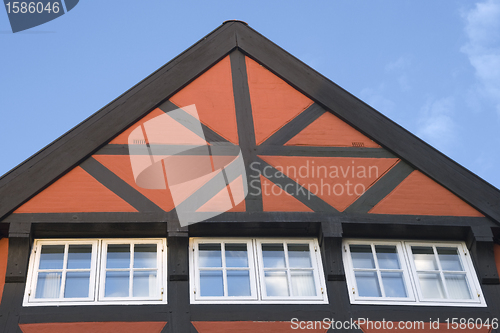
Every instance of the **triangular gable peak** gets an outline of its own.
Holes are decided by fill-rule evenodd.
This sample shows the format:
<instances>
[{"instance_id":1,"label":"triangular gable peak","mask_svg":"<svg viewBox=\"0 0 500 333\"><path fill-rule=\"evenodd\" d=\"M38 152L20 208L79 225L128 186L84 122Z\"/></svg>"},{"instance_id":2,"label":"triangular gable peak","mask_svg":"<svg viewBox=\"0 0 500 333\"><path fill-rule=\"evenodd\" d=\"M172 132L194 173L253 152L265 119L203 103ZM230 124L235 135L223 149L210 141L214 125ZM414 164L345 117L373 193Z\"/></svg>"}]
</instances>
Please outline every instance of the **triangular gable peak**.
<instances>
[{"instance_id":1,"label":"triangular gable peak","mask_svg":"<svg viewBox=\"0 0 500 333\"><path fill-rule=\"evenodd\" d=\"M87 157L75 167L68 167L71 161L54 166L60 173L48 172L55 182L27 201L30 191L34 194L49 183L47 179L34 181L39 185L23 191L24 199L16 192L13 198L1 197L16 214L30 213L105 212L172 212L177 207L166 177L164 188L146 188L137 183L129 153L131 133L153 119L178 108L186 110L191 105L195 105L206 142L221 142L239 147L246 167L248 194L243 201L232 198L243 191L245 179L241 177L230 178L225 189L220 189L194 207L197 212L300 212L450 216L484 216L477 208L491 217L500 218L497 206L500 201L498 191L318 74L240 22L228 22L208 36L216 46L200 42L92 117L101 118L93 124L83 123L26 163L43 170L63 149L70 149L73 159L84 153L77 150L82 133L95 136L96 140L86 140ZM195 130L171 119L172 131L183 135L176 145L191 145L200 140ZM216 176L206 176L186 190L181 201L187 202ZM23 178L22 165L1 180L0 192ZM443 172L452 168L458 180L463 179L466 184L458 184ZM195 165L201 162L201 156L184 154ZM26 179L35 177L33 167L24 172ZM167 81L173 72L178 74L176 85ZM488 201L480 201L486 192L491 195ZM482 192L480 196L471 196L474 190ZM8 213L4 205L0 215ZM100 141L99 146L92 148L92 144ZM117 125L119 111L122 118Z\"/></svg>"},{"instance_id":2,"label":"triangular gable peak","mask_svg":"<svg viewBox=\"0 0 500 333\"><path fill-rule=\"evenodd\" d=\"M245 141L251 147L239 146L243 150L256 150L256 156L247 155L253 160L247 162L251 170L258 169L258 179L249 179L249 201L262 201L261 207L254 204L254 211L317 212L343 212L362 196L375 196L370 189L375 185L394 190L371 200L373 206L359 205L350 210L356 212L380 214L470 216L483 216L478 211L424 175L408 168L401 172L403 162L366 136L318 105L255 61L234 51L233 56L227 56L160 106L121 133L90 158L94 163L84 162L83 167L77 167L19 208L14 213L108 212L112 211L129 212L147 208L127 203L125 191L120 187L111 184L106 174L114 174L116 184L120 182L131 191L136 191L152 204L169 213L175 206L168 185L163 189L149 189L139 186L135 180L128 148L131 133L155 118L166 114L171 109L195 104L206 136L239 144L238 136L256 139ZM242 212L246 210L245 204L224 205L226 192L220 191L199 204L195 211ZM174 134L170 142L180 145L195 144L200 137L171 118L166 135ZM248 87L249 104L246 110L235 109L233 86L238 84ZM238 70L246 71L247 82L233 82L240 77L232 75L231 68L237 58L237 54L245 59L244 66ZM207 177L184 196L185 201L213 178ZM114 201L107 198L104 184L109 184L108 192L114 194ZM228 180L242 187L241 174L237 179ZM252 122L253 126L238 124L238 120ZM193 163L199 157L192 155ZM235 114L247 112L239 117ZM76 174L83 180L78 181Z\"/></svg>"}]
</instances>

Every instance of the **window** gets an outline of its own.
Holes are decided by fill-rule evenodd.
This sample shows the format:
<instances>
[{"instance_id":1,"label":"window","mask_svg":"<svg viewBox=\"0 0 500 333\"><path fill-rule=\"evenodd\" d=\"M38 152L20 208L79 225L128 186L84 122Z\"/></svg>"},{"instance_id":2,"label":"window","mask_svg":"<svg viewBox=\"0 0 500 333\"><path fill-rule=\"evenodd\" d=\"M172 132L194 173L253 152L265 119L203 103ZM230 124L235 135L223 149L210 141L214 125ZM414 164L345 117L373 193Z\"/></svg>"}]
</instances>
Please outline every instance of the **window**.
<instances>
[{"instance_id":1,"label":"window","mask_svg":"<svg viewBox=\"0 0 500 333\"><path fill-rule=\"evenodd\" d=\"M191 284L191 303L250 303L254 302L269 303L327 303L325 284L317 241L313 239L261 239L233 238L229 239L215 238L192 238L190 242L191 252L190 278Z\"/></svg>"},{"instance_id":2,"label":"window","mask_svg":"<svg viewBox=\"0 0 500 333\"><path fill-rule=\"evenodd\" d=\"M364 304L397 304L420 305L473 306L486 306L468 251L464 243L451 243L447 242L439 243L404 241L345 240L343 246L344 251L343 255L347 281L351 303Z\"/></svg>"},{"instance_id":3,"label":"window","mask_svg":"<svg viewBox=\"0 0 500 333\"><path fill-rule=\"evenodd\" d=\"M36 240L32 252L24 301L24 306L37 305L116 304L121 303L131 304L162 303L166 301L164 294L165 258L165 239L91 239L89 240Z\"/></svg>"}]
</instances>

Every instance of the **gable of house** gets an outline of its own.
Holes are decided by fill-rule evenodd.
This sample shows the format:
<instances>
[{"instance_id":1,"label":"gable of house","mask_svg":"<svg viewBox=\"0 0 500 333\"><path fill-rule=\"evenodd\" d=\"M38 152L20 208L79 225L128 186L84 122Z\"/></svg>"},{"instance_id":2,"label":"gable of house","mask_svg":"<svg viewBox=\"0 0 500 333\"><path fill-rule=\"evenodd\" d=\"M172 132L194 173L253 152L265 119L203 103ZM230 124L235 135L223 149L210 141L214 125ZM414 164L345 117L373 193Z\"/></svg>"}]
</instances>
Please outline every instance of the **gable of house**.
<instances>
[{"instance_id":1,"label":"gable of house","mask_svg":"<svg viewBox=\"0 0 500 333\"><path fill-rule=\"evenodd\" d=\"M249 186L249 200L260 201L255 208L247 208L244 202L228 210L236 212L255 211L274 212L290 212L347 213L480 217L484 215L453 193L390 151L342 120L333 111L328 110L295 89L256 61L235 51L245 60L238 68L230 56L224 58L162 104L120 133L100 149L55 182L15 210L13 214L32 213L130 212L173 211L175 207L169 187L162 189L149 189L137 185L132 166L135 156L129 155L130 136L133 130L174 109L195 105L201 123L208 134L242 149L257 151L250 161L246 161ZM165 130L175 132L169 143L184 145L196 144L196 134L173 119ZM236 84L247 87L249 100L245 109L235 107L233 88ZM203 209L225 212L214 199L212 208L208 201ZM246 81L231 74L234 69L246 72ZM240 142L239 136L251 139ZM207 179L198 186L205 184L211 179ZM258 169L257 174L250 173Z\"/></svg>"},{"instance_id":2,"label":"gable of house","mask_svg":"<svg viewBox=\"0 0 500 333\"><path fill-rule=\"evenodd\" d=\"M236 331L293 332L294 318L318 332L327 331L321 325L323 318L339 319L343 323L357 317L392 321L451 317L457 313L474 318L492 318L499 306L499 247L494 242L500 235L500 192L327 79L239 21L227 21L215 31L21 165L0 179L0 267L2 298L0 305L0 331L61 332L141 330L155 332L231 332ZM70 249L74 246L89 256L89 268L61 268L61 274L88 272L89 294L76 301L53 297L59 286L58 269L39 268L44 245L67 266ZM220 260L223 299L210 299L200 281L201 271L213 279L220 268L200 265L200 252L218 252L230 251ZM438 274L445 285L449 275L455 287L441 303L422 294L419 277ZM414 248L450 265L439 255L452 255L463 264L459 269L416 270L412 257ZM399 257L398 268L354 267L351 251L377 257L377 248ZM127 272L129 278L128 299L105 295L107 273ZM392 275L394 289L367 301L355 271L369 283L381 283L383 274ZM230 299L227 271L253 282L250 298ZM281 280L298 276L301 283L286 282L293 299L273 298L263 286ZM143 278L138 284L161 281L146 289L160 298L134 299L133 276L138 270ZM136 246L156 254L157 266L133 267ZM129 266L115 268L107 266L107 251L117 244L116 253L128 253ZM283 254L283 266L267 268L265 251ZM387 294L402 292L395 287L404 277L408 294L403 302ZM226 256L238 254L249 252L237 268L226 263ZM46 290L35 290L40 279L48 280ZM295 258L304 268L288 264ZM440 323L438 331L450 331Z\"/></svg>"}]
</instances>

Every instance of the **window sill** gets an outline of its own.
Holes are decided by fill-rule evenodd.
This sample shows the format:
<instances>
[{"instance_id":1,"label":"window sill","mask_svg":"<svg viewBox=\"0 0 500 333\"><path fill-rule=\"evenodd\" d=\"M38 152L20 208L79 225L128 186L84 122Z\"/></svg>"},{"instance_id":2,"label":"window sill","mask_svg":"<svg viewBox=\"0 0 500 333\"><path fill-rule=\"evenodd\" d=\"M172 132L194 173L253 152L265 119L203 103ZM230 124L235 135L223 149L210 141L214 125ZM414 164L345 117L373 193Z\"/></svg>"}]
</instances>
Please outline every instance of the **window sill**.
<instances>
[{"instance_id":1,"label":"window sill","mask_svg":"<svg viewBox=\"0 0 500 333\"><path fill-rule=\"evenodd\" d=\"M192 305L203 304L249 304L263 305L264 304L279 304L283 305L290 304L330 304L325 300L264 300L215 300L198 300L194 301L190 301Z\"/></svg>"},{"instance_id":2,"label":"window sill","mask_svg":"<svg viewBox=\"0 0 500 333\"><path fill-rule=\"evenodd\" d=\"M136 300L134 301L100 301L98 302L94 301L90 301L84 302L86 301L72 302L68 301L60 302L37 302L23 303L23 307L58 306L56 307L63 306L85 306L108 305L150 305L167 304L167 301L162 301L154 300L156 301L140 300Z\"/></svg>"},{"instance_id":3,"label":"window sill","mask_svg":"<svg viewBox=\"0 0 500 333\"><path fill-rule=\"evenodd\" d=\"M401 301L377 301L369 300L371 301L354 300L356 301L351 300L351 305L375 305L398 306L426 306L455 307L487 307L487 303L471 302L429 302Z\"/></svg>"}]
</instances>

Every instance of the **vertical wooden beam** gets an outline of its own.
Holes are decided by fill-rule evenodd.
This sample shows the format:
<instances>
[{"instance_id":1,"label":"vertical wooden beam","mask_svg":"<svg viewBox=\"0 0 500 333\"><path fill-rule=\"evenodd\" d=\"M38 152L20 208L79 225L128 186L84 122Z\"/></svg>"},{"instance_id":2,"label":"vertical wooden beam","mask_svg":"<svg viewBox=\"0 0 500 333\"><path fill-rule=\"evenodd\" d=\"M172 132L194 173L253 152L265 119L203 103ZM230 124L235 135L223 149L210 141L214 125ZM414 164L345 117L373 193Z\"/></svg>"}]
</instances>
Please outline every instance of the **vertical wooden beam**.
<instances>
[{"instance_id":1,"label":"vertical wooden beam","mask_svg":"<svg viewBox=\"0 0 500 333\"><path fill-rule=\"evenodd\" d=\"M236 114L239 144L245 165L246 173L248 184L248 194L245 199L246 211L263 211L262 198L262 194L260 182L260 172L255 168L251 168L252 162L257 161L256 149L256 143L252 108L248 83L245 55L236 49L230 55L234 99L235 103ZM260 189L260 192L255 189Z\"/></svg>"},{"instance_id":2,"label":"vertical wooden beam","mask_svg":"<svg viewBox=\"0 0 500 333\"><path fill-rule=\"evenodd\" d=\"M190 306L189 283L189 240L187 231L183 233L177 232L175 236L170 236L167 238L168 256L167 262L168 268L168 302L171 306L168 322L163 331L164 332L190 332L192 326L190 320Z\"/></svg>"},{"instance_id":3,"label":"vertical wooden beam","mask_svg":"<svg viewBox=\"0 0 500 333\"><path fill-rule=\"evenodd\" d=\"M325 275L328 281L341 281L345 280L345 276L342 259L342 226L339 220L331 219L328 221L321 222L321 251Z\"/></svg>"},{"instance_id":4,"label":"vertical wooden beam","mask_svg":"<svg viewBox=\"0 0 500 333\"><path fill-rule=\"evenodd\" d=\"M485 285L492 284L500 284L499 276L497 271L494 253L494 239L491 227L487 226L472 226L469 235L467 244L473 260L480 283Z\"/></svg>"},{"instance_id":5,"label":"vertical wooden beam","mask_svg":"<svg viewBox=\"0 0 500 333\"><path fill-rule=\"evenodd\" d=\"M348 306L349 302L349 298L348 294L342 256L343 251L342 244L343 228L339 217L331 216L321 223L321 252L326 280L328 299L332 316L336 320L345 321L349 321L352 315ZM357 330L352 331L357 333Z\"/></svg>"},{"instance_id":6,"label":"vertical wooden beam","mask_svg":"<svg viewBox=\"0 0 500 333\"><path fill-rule=\"evenodd\" d=\"M31 245L31 223L11 223L9 229L9 250L7 268L5 283L25 283L26 281Z\"/></svg>"},{"instance_id":7,"label":"vertical wooden beam","mask_svg":"<svg viewBox=\"0 0 500 333\"><path fill-rule=\"evenodd\" d=\"M0 307L0 331L5 332L22 332L18 326L19 320L19 313L22 307L22 303L27 275L29 258L30 254L32 239L32 226L30 222L20 222L18 223L11 223L9 227L9 247L7 267L4 290Z\"/></svg>"}]
</instances>

